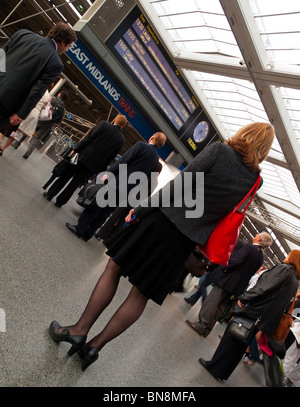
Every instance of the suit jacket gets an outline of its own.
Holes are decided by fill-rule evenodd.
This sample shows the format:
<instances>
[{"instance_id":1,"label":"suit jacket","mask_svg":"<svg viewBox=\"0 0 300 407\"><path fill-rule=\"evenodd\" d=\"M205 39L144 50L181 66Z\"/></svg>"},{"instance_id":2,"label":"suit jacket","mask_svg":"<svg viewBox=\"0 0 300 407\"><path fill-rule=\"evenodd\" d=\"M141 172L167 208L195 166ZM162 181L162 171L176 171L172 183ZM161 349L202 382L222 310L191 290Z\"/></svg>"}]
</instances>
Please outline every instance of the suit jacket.
<instances>
[{"instance_id":1,"label":"suit jacket","mask_svg":"<svg viewBox=\"0 0 300 407\"><path fill-rule=\"evenodd\" d=\"M157 151L157 147L151 144L141 141L137 141L120 159L120 160L109 167L109 171L115 175L116 179L116 185L118 190L119 184L119 164L127 164L127 180L132 173L137 172L142 172L148 177L157 170L159 162L159 157ZM127 184L127 189L128 193L132 188L134 188L136 184Z\"/></svg>"},{"instance_id":2,"label":"suit jacket","mask_svg":"<svg viewBox=\"0 0 300 407\"><path fill-rule=\"evenodd\" d=\"M63 64L59 56L56 51L56 46L53 40L39 35L25 29L21 29L14 34L3 47L6 54L6 72L0 72L0 109L2 105L10 115L15 113L24 120L35 106L47 89L63 69Z\"/></svg>"},{"instance_id":3,"label":"suit jacket","mask_svg":"<svg viewBox=\"0 0 300 407\"><path fill-rule=\"evenodd\" d=\"M74 149L75 152L79 153L79 162L84 165L96 174L105 170L118 153L125 142L125 139L119 126L111 124L105 121L102 121L89 132L87 136L82 139Z\"/></svg>"},{"instance_id":4,"label":"suit jacket","mask_svg":"<svg viewBox=\"0 0 300 407\"><path fill-rule=\"evenodd\" d=\"M236 297L242 294L245 290L251 277L254 275L263 264L264 258L261 247L253 244L245 244L243 247L231 255L228 266L219 266L212 272L214 275L213 283L222 288L231 294L235 295Z\"/></svg>"}]
</instances>

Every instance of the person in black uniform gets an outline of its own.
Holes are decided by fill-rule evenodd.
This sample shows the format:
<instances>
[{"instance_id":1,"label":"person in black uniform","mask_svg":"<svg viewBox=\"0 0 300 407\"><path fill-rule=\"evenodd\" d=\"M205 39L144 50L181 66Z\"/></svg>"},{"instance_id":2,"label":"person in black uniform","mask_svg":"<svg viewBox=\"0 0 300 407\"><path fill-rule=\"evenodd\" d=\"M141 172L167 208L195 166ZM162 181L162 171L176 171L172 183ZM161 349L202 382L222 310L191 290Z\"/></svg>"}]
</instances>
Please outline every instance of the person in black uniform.
<instances>
[{"instance_id":1,"label":"person in black uniform","mask_svg":"<svg viewBox=\"0 0 300 407\"><path fill-rule=\"evenodd\" d=\"M9 124L16 125L20 124L29 114L46 91L63 69L63 63L59 56L68 50L69 46L78 39L73 29L66 23L57 23L49 32L46 37L37 34L25 29L21 29L14 34L3 47L6 57L6 72L0 72L0 131ZM0 148L0 156L4 152Z\"/></svg>"},{"instance_id":2,"label":"person in black uniform","mask_svg":"<svg viewBox=\"0 0 300 407\"><path fill-rule=\"evenodd\" d=\"M53 197L57 195L55 206L60 208L62 205L66 204L78 187L83 184L95 174L105 170L106 168L115 157L123 146L125 139L121 130L127 123L127 118L123 115L117 115L113 124L103 121L99 123L78 143L73 152L79 154L78 163L70 166L68 170L52 184L48 191L43 193L44 197L51 202ZM70 181L68 185L64 186Z\"/></svg>"},{"instance_id":3,"label":"person in black uniform","mask_svg":"<svg viewBox=\"0 0 300 407\"><path fill-rule=\"evenodd\" d=\"M115 163L108 169L108 175L113 174L116 178L116 185L117 205L120 203L118 198L119 186L119 176L120 164L127 164L127 181L131 174L135 172L142 172L148 177L150 177L151 173L156 171L159 165L159 157L157 151L158 148L163 147L166 141L165 133L157 132L149 139L148 143L141 141L139 141L124 154L117 163ZM84 240L87 241L92 238L97 230L114 211L116 206L112 206L100 207L96 205L85 209L79 218L77 226L66 223L67 228L78 237L80 237ZM127 198L130 191L136 185L127 183Z\"/></svg>"}]
</instances>

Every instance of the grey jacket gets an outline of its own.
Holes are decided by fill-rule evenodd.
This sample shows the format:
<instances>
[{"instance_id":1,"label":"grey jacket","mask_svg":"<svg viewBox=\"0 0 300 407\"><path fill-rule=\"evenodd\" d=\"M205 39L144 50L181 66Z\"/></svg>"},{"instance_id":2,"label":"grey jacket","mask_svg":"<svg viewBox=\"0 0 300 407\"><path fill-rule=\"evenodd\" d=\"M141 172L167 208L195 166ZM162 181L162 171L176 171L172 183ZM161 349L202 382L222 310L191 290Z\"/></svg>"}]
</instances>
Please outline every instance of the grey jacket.
<instances>
[{"instance_id":1,"label":"grey jacket","mask_svg":"<svg viewBox=\"0 0 300 407\"><path fill-rule=\"evenodd\" d=\"M220 218L229 213L240 202L253 186L259 174L245 166L239 153L231 147L225 144L218 142L214 142L203 150L188 166L169 183L158 191L153 198L151 206L151 197L141 203L135 210L138 217L143 217L159 206L159 208L176 226L179 230L193 241L204 245ZM192 179L189 189L195 199L201 188L201 181L197 180L196 174L204 172L204 194L200 195L204 202L204 212L195 218L189 217L192 209L186 205L184 199L181 206L177 207L174 204L179 195L174 193L175 189L174 185L180 183L184 178L186 173L191 173ZM164 206L162 196L166 193L170 188L170 203ZM153 202L159 203L154 206Z\"/></svg>"}]
</instances>

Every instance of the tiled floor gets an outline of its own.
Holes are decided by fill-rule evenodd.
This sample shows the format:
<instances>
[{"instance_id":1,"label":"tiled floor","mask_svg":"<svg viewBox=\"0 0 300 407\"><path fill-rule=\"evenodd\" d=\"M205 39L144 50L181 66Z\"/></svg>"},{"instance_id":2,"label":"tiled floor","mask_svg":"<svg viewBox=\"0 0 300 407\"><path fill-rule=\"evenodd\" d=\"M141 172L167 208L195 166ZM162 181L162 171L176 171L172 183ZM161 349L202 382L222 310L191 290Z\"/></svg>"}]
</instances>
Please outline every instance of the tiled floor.
<instances>
[{"instance_id":1,"label":"tiled floor","mask_svg":"<svg viewBox=\"0 0 300 407\"><path fill-rule=\"evenodd\" d=\"M59 209L43 198L41 187L50 176L53 162L36 151L26 160L22 158L27 145L23 145L17 150L9 147L0 159L0 309L4 310L6 318L6 328L0 332L0 387L150 387L265 387L263 367L257 364L250 368L241 363L226 383L217 381L198 363L199 357L210 358L217 346L224 327L218 323L208 338L202 339L183 322L187 319L197 320L199 305L190 308L179 293L169 295L162 307L150 302L140 320L125 333L103 348L97 361L83 373L80 368L80 361L77 354L70 358L65 354L70 346L63 342L58 346L48 336L48 326L55 318L62 324L73 324L80 315L93 288L107 261L104 245L94 238L87 243L72 235L65 226L65 222L76 223L76 217L72 211L79 208L76 204L74 196L69 203ZM115 299L95 325L91 334L98 332L128 293L130 286L126 279L122 279Z\"/></svg>"}]
</instances>

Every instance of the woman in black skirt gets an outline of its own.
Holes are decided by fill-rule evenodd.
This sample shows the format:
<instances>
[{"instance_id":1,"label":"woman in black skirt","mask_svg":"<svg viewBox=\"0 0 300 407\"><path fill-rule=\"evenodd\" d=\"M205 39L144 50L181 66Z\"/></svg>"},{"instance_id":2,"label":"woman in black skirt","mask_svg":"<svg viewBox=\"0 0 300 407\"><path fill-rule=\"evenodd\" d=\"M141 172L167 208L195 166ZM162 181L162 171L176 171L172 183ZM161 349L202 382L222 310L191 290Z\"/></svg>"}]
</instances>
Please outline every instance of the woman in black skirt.
<instances>
[{"instance_id":1,"label":"woman in black skirt","mask_svg":"<svg viewBox=\"0 0 300 407\"><path fill-rule=\"evenodd\" d=\"M83 360L82 370L86 369L90 364L97 360L99 351L110 341L125 331L141 316L149 299L161 305L179 276L187 258L197 244L205 244L219 219L229 213L239 203L252 187L256 181L260 171L259 165L267 156L274 140L274 127L267 123L253 123L242 128L225 144L216 142L209 145L172 181L147 200L140 203L138 207L131 210L125 221L130 222L133 215L137 217L136 221L104 242L108 249L107 254L111 257L105 269L94 289L83 314L75 324L67 327L53 320L48 331L55 342L65 341L72 344L69 355L78 351ZM92 326L114 297L121 276L127 277L133 286L127 298L100 333L86 343L87 335ZM199 174L204 174L204 180ZM182 186L181 193L178 185Z\"/></svg>"}]
</instances>

